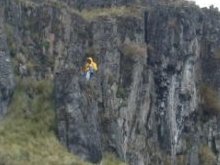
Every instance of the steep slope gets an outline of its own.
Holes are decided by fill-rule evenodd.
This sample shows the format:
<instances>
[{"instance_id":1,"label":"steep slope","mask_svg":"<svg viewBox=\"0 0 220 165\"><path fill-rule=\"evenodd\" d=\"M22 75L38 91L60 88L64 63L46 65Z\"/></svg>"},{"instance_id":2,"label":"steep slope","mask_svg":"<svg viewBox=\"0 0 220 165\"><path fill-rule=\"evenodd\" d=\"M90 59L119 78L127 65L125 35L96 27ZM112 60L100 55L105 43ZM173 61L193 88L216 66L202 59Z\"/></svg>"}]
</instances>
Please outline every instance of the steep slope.
<instances>
[{"instance_id":1,"label":"steep slope","mask_svg":"<svg viewBox=\"0 0 220 165\"><path fill-rule=\"evenodd\" d=\"M155 106L156 116L158 143L164 150L171 152L171 164L179 164L178 159L176 160L175 155L185 155L185 164L205 164L202 157L210 155L217 151L218 145L215 141L218 139L217 133L218 123L217 125L219 106L214 102L220 98L218 93L219 83L219 61L217 57L219 46L219 21L220 15L215 9L209 10L201 10L197 8L175 8L171 7L166 9L161 8L155 13L149 16L149 23L147 40L153 49L149 56L149 63L154 73L154 80L156 89ZM204 159L212 159L208 164L216 163L217 159L213 156ZM211 148L205 153L201 151L204 147ZM210 103L211 98L212 102Z\"/></svg>"},{"instance_id":2,"label":"steep slope","mask_svg":"<svg viewBox=\"0 0 220 165\"><path fill-rule=\"evenodd\" d=\"M67 9L54 3L39 4L29 1L1 1L1 38L1 51L7 52L1 57L0 74L2 86L1 104L4 106L4 114L8 111L4 119L0 121L0 164L11 165L18 165L51 164L64 165L80 164L82 165L91 164L81 160L72 154L65 148L59 142L56 136L55 121L55 116L53 90L54 85L53 80L54 75L66 59L65 51L71 46L69 44L71 39L69 35L72 31L76 34L80 33L81 25L72 30L71 24L67 24L74 19L74 26L85 21L73 11L73 14L71 9ZM102 164L123 164L112 156L107 154L103 159ZM83 32L78 37L83 38ZM14 83L16 83L16 87L14 89ZM77 49L76 45L73 50ZM60 19L62 17L65 19Z\"/></svg>"},{"instance_id":3,"label":"steep slope","mask_svg":"<svg viewBox=\"0 0 220 165\"><path fill-rule=\"evenodd\" d=\"M8 47L6 39L6 36L4 32L4 11L2 7L0 7L0 74L1 72L0 77L0 118L2 118L2 117L7 111L8 104L12 95L13 89L15 84L14 83L13 73L11 64L11 60L9 54Z\"/></svg>"},{"instance_id":4,"label":"steep slope","mask_svg":"<svg viewBox=\"0 0 220 165\"><path fill-rule=\"evenodd\" d=\"M214 10L202 10L195 6L160 6L145 13L145 18L132 17L126 18L109 17L95 19L90 25L89 38L92 54L100 65L100 69L95 79L89 82L84 82L78 72L68 74L68 67L57 76L56 94L60 136L62 141L69 149L85 158L95 162L101 159L102 152L113 151L124 160L130 164L202 164L207 163L202 157L208 156L209 162L213 163L217 160L214 153L218 147L213 140L217 137L210 130L214 130L216 118L211 112L213 108L207 107L207 98L203 101L204 96L203 87L203 82L218 82L218 76L206 75L206 65L212 66L210 71L218 75L218 59L209 56L218 50L218 27L219 13ZM70 62L75 60L75 54L70 54ZM210 116L203 122L207 111ZM81 59L91 54L83 53ZM213 111L218 111L217 102ZM218 89L216 83L212 90ZM97 33L92 29L99 29ZM212 84L207 84L210 89ZM219 94L211 94L217 96ZM144 45L146 44L148 49Z\"/></svg>"},{"instance_id":5,"label":"steep slope","mask_svg":"<svg viewBox=\"0 0 220 165\"><path fill-rule=\"evenodd\" d=\"M145 102L141 99L139 103L144 105L136 105L137 92L143 92L144 98L147 93L142 90L142 80L141 76L143 73L147 58L144 43L144 23L141 18L135 17L116 17L114 18L100 18L91 23L90 28L92 39L90 47L87 47L90 55L94 56L99 63L99 70L97 76L90 82L86 82L81 76L79 72L66 68L56 76L56 95L58 115L59 125L59 132L61 137L61 141L71 150L81 155L85 155L89 159L96 162L101 159L102 151L113 151L118 153L122 157L126 157L124 142L127 143L124 138L133 123L126 123L130 120L135 120L133 116L136 112L136 107L140 106L144 106ZM69 54L69 59L66 63L68 67L76 58L75 54L79 55L79 52ZM85 55L82 51L78 59L83 62ZM129 117L127 111L131 113ZM130 89L130 84L133 88Z\"/></svg>"},{"instance_id":6,"label":"steep slope","mask_svg":"<svg viewBox=\"0 0 220 165\"><path fill-rule=\"evenodd\" d=\"M184 165L207 165L219 163L219 124L218 120L220 111L219 98L219 71L220 13L214 9L200 9L194 5L174 3L170 5L117 7L97 9L95 8L118 5L128 5L129 1L91 1L87 2L79 1L25 1L21 0L11 1L2 1L0 25L0 40L4 56L0 56L1 60L6 62L0 65L1 106L0 112L5 112L13 91L15 75L17 84L6 119L2 121L0 129L1 139L1 155L9 157L14 161L5 162L11 165L17 161L35 164L43 163L36 159L43 155L49 156L55 147L58 151L54 155L54 159L42 159L49 164L58 163L57 157L61 156L59 163L69 164L78 163L56 141L54 130L54 105L56 112L56 124L58 137L60 141L70 152L79 156L83 159L96 163L101 161L106 152L113 152L122 160L132 165L146 165L150 164L159 165L175 164ZM80 73L80 69L88 56L92 56L98 64L99 69L92 81L86 81ZM44 145L49 147L48 152L38 155L40 151L30 150L33 141L35 148L42 150ZM19 146L17 152L10 152L11 138L13 146ZM91 8L80 12L75 8ZM23 144L24 139L28 141L28 149ZM41 137L46 137L54 143L47 144L47 139ZM82 7L71 3L82 3ZM9 58L9 52L12 60L11 65ZM12 75L12 65L15 68ZM54 85L54 98L52 91Z\"/></svg>"}]
</instances>

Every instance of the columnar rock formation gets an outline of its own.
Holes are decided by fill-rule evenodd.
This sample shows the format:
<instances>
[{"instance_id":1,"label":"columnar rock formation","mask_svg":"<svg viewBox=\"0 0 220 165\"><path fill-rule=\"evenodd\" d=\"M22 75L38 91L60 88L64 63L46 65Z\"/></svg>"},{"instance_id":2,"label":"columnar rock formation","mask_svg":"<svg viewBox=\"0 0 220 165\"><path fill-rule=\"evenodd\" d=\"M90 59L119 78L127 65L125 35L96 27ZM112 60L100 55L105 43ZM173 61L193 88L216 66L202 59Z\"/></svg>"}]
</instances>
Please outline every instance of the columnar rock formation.
<instances>
[{"instance_id":1,"label":"columnar rock formation","mask_svg":"<svg viewBox=\"0 0 220 165\"><path fill-rule=\"evenodd\" d=\"M105 152L113 152L121 159L132 165L164 165L168 164L193 165L202 164L203 157L207 156L212 164L219 163L219 116L220 106L218 102L219 98L219 86L220 63L219 59L220 27L220 13L214 9L201 9L194 5L168 5L142 6L136 14L111 14L112 7L107 9L105 14L97 14L96 7L103 7L115 5L127 5L131 1L94 1L65 1L61 3L31 2L27 3L10 1L4 1L0 21L0 75L1 94L0 101L0 113L4 112L10 92L5 93L4 89L12 89L12 73L8 51L13 55L23 57L21 61L25 65L25 57L37 63L37 67L27 69L27 74L38 79L49 77L54 78L58 136L60 140L71 152L93 162L99 162ZM99 69L92 81L86 81L79 72L87 56L92 56L98 64ZM74 8L90 8L95 16L89 19ZM3 26L8 27L3 35ZM5 34L8 38L8 47L5 40ZM10 36L17 45L12 45Z\"/></svg>"},{"instance_id":2,"label":"columnar rock formation","mask_svg":"<svg viewBox=\"0 0 220 165\"><path fill-rule=\"evenodd\" d=\"M6 113L9 101L13 91L14 85L14 79L13 74L9 52L7 42L6 35L4 32L4 10L1 6L0 8L0 119Z\"/></svg>"}]
</instances>

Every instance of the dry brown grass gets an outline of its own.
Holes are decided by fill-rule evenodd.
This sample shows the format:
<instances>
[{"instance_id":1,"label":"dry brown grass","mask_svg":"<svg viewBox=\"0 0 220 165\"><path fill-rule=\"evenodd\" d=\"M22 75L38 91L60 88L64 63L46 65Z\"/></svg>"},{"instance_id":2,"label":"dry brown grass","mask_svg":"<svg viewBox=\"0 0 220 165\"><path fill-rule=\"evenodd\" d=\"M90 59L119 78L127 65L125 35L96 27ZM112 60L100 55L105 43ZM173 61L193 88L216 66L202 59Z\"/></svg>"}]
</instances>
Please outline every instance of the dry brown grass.
<instances>
[{"instance_id":1,"label":"dry brown grass","mask_svg":"<svg viewBox=\"0 0 220 165\"><path fill-rule=\"evenodd\" d=\"M125 43L121 45L119 49L120 49L120 50L125 56L134 57L134 58L137 57L145 57L147 53L146 54L147 50L146 45L144 44L139 44L132 42L130 43Z\"/></svg>"},{"instance_id":2,"label":"dry brown grass","mask_svg":"<svg viewBox=\"0 0 220 165\"><path fill-rule=\"evenodd\" d=\"M211 114L219 114L220 112L220 97L219 97L217 92L213 88L206 85L203 85L200 90L201 97L202 101L202 105L205 111Z\"/></svg>"},{"instance_id":3,"label":"dry brown grass","mask_svg":"<svg viewBox=\"0 0 220 165\"><path fill-rule=\"evenodd\" d=\"M203 148L202 146L199 152L199 156L200 162L201 165L212 165L216 164L216 156L211 149L207 146L203 146Z\"/></svg>"},{"instance_id":4,"label":"dry brown grass","mask_svg":"<svg viewBox=\"0 0 220 165\"><path fill-rule=\"evenodd\" d=\"M220 59L220 47L218 48L216 48L214 52L214 58L219 59Z\"/></svg>"},{"instance_id":5,"label":"dry brown grass","mask_svg":"<svg viewBox=\"0 0 220 165\"><path fill-rule=\"evenodd\" d=\"M130 16L135 17L139 17L141 16L140 9L136 7L127 7L124 6L120 7L116 7L104 8L100 8L89 10L83 10L80 14L84 19L89 20L87 21L93 20L99 17L116 17L114 16L125 17Z\"/></svg>"},{"instance_id":6,"label":"dry brown grass","mask_svg":"<svg viewBox=\"0 0 220 165\"><path fill-rule=\"evenodd\" d=\"M0 121L0 165L69 165L91 165L93 164L80 160L80 157L75 156L71 153L69 153L65 147L61 145L55 134L54 130L55 124L55 114L53 98L53 84L51 80L45 80L37 81L33 79L29 78L23 79L18 79L16 89L9 107L9 112L4 120ZM102 165L124 165L117 158L111 155L107 154L103 160Z\"/></svg>"},{"instance_id":7,"label":"dry brown grass","mask_svg":"<svg viewBox=\"0 0 220 165\"><path fill-rule=\"evenodd\" d=\"M38 7L43 5L47 5L62 9L64 9L68 12L72 14L76 14L80 16L84 19L88 21L91 21L100 17L117 17L115 16L122 17L129 17L127 16L134 17L141 17L143 13L143 7L139 6L134 6L136 5L130 6L126 6L116 7L118 6L113 7L99 8L93 9L87 10L89 9L85 9L81 11L80 11L68 5L67 3L56 0L46 0L42 2L44 3L37 3L33 0L16 0L16 1L25 5L26 6L34 7Z\"/></svg>"},{"instance_id":8,"label":"dry brown grass","mask_svg":"<svg viewBox=\"0 0 220 165\"><path fill-rule=\"evenodd\" d=\"M176 164L179 165L186 165L187 161L187 159L185 155L180 155L176 156ZM164 165L171 165L171 156L169 155L170 156L166 155L164 157Z\"/></svg>"},{"instance_id":9,"label":"dry brown grass","mask_svg":"<svg viewBox=\"0 0 220 165\"><path fill-rule=\"evenodd\" d=\"M104 158L100 164L103 165L126 165L126 164L118 160L115 155L108 153L106 153L104 157Z\"/></svg>"},{"instance_id":10,"label":"dry brown grass","mask_svg":"<svg viewBox=\"0 0 220 165\"><path fill-rule=\"evenodd\" d=\"M18 79L16 89L9 107L9 112L4 120L0 124L0 164L7 165L37 165L41 164L50 165L70 165L74 164L83 165L89 165L89 163L82 161L77 157L68 152L66 148L60 144L53 130L55 122L55 114L52 96L53 90L53 85L51 81L47 80L35 81L37 80L27 79Z\"/></svg>"},{"instance_id":11,"label":"dry brown grass","mask_svg":"<svg viewBox=\"0 0 220 165\"><path fill-rule=\"evenodd\" d=\"M172 29L177 30L178 26L177 25L177 18L173 18L169 20L168 23L168 27Z\"/></svg>"}]
</instances>

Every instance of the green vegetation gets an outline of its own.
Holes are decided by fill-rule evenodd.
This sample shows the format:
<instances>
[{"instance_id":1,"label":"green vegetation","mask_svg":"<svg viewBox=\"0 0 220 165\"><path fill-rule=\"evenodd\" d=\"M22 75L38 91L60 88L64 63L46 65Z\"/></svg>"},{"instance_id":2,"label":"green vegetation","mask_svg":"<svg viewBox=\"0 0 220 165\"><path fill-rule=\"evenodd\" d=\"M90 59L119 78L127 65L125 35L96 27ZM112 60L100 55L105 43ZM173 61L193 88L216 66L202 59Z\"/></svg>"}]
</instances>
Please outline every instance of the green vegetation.
<instances>
[{"instance_id":1,"label":"green vegetation","mask_svg":"<svg viewBox=\"0 0 220 165\"><path fill-rule=\"evenodd\" d=\"M123 98L123 99L127 98L129 94L127 89L123 87L120 85L118 88L116 95L117 98Z\"/></svg>"},{"instance_id":2,"label":"green vegetation","mask_svg":"<svg viewBox=\"0 0 220 165\"><path fill-rule=\"evenodd\" d=\"M219 99L220 99L217 92L211 87L210 87L207 85L203 85L200 90L200 92L202 100L202 105L205 111L211 114L216 114L220 113L220 104Z\"/></svg>"},{"instance_id":3,"label":"green vegetation","mask_svg":"<svg viewBox=\"0 0 220 165\"><path fill-rule=\"evenodd\" d=\"M42 47L46 49L47 52L50 46L50 44L48 40L44 40L43 42L42 40Z\"/></svg>"},{"instance_id":4,"label":"green vegetation","mask_svg":"<svg viewBox=\"0 0 220 165\"><path fill-rule=\"evenodd\" d=\"M55 134L55 115L53 97L53 84L52 80L40 80L38 81L32 78L27 77L22 79L20 78L17 79L17 85L12 98L9 108L9 112L4 120L0 121L0 165L81 165L85 165L90 164L79 159L79 158L68 152L66 148L61 145ZM29 7L32 9L46 5L61 9L61 13L64 10L71 14L76 14L89 21L99 17L120 16L140 16L139 9L134 7L119 7L88 10L84 10L81 12L72 8L65 3L55 0L46 0L41 3L33 0L15 0L15 3L18 3L24 7ZM28 46L23 43L16 45L14 39L15 41L13 26L6 24L5 29L6 34L15 72L19 75L18 71L19 64L23 64L27 67L28 75L35 72L36 68L41 67L40 61L33 58ZM38 44L48 51L50 45L47 39L41 42L38 32L31 31L31 39ZM104 165L125 165L110 154L106 154L101 164ZM24 23L24 30L33 30L34 26L33 22L29 22L28 19ZM118 93L119 97L126 97L127 95L126 90L121 88ZM53 61L49 59L45 65L51 64ZM113 84L113 76L109 79Z\"/></svg>"},{"instance_id":5,"label":"green vegetation","mask_svg":"<svg viewBox=\"0 0 220 165\"><path fill-rule=\"evenodd\" d=\"M185 155L177 155L176 158L176 164L179 165L186 165L187 163L187 159ZM164 165L171 165L171 156L169 155L164 155Z\"/></svg>"},{"instance_id":6,"label":"green vegetation","mask_svg":"<svg viewBox=\"0 0 220 165\"><path fill-rule=\"evenodd\" d=\"M109 154L105 154L103 161L100 163L103 165L126 165L126 164L122 162L117 159L116 158L114 155L107 153Z\"/></svg>"},{"instance_id":7,"label":"green vegetation","mask_svg":"<svg viewBox=\"0 0 220 165\"><path fill-rule=\"evenodd\" d=\"M25 6L29 6L34 7L38 6L37 3L31 0L14 0L17 2L24 4Z\"/></svg>"},{"instance_id":8,"label":"green vegetation","mask_svg":"<svg viewBox=\"0 0 220 165\"><path fill-rule=\"evenodd\" d=\"M135 58L139 56L139 57L143 57L147 55L146 54L147 49L146 45L142 44L132 43L125 43L121 45L120 48L121 52L126 56L130 57L134 57Z\"/></svg>"},{"instance_id":9,"label":"green vegetation","mask_svg":"<svg viewBox=\"0 0 220 165\"><path fill-rule=\"evenodd\" d=\"M17 50L16 45L14 41L13 32L13 27L11 25L7 24L5 24L4 27L5 32L7 36L7 42L10 49L10 53L13 58L16 54L16 48Z\"/></svg>"},{"instance_id":10,"label":"green vegetation","mask_svg":"<svg viewBox=\"0 0 220 165\"><path fill-rule=\"evenodd\" d=\"M133 5L135 6L125 7L126 6L118 7L100 8L89 10L85 9L82 11L75 9L68 5L67 3L55 0L46 0L40 3L38 3L32 0L16 0L16 1L25 5L26 6L35 7L43 5L47 5L52 6L56 8L64 9L70 13L79 15L80 16L86 20L89 21L93 20L99 17L108 17L108 16L112 17L116 16L123 17L129 16L136 17L141 17L141 13L142 14L144 13L140 11L147 8Z\"/></svg>"},{"instance_id":11,"label":"green vegetation","mask_svg":"<svg viewBox=\"0 0 220 165\"><path fill-rule=\"evenodd\" d=\"M55 119L54 107L52 98L53 88L52 83L48 80L44 80L38 81L28 78L22 80L18 78L18 84L13 96L12 101L9 108L9 112L5 120L1 121L0 126L0 164L9 165L37 165L41 164L50 165L70 165L75 164L81 165L88 164L81 161L77 158L68 153L66 149L60 144L56 137L54 133Z\"/></svg>"},{"instance_id":12,"label":"green vegetation","mask_svg":"<svg viewBox=\"0 0 220 165\"><path fill-rule=\"evenodd\" d=\"M212 150L207 146L204 146L200 149L199 154L200 164L203 165L212 165L216 164L216 157Z\"/></svg>"},{"instance_id":13,"label":"green vegetation","mask_svg":"<svg viewBox=\"0 0 220 165\"><path fill-rule=\"evenodd\" d=\"M43 80L37 81L31 78L27 78L23 79L17 78L17 86L15 91L11 102L9 108L9 112L4 120L0 124L0 165L37 165L41 164L46 165L89 165L90 163L85 162L79 159L79 158L68 152L66 148L60 144L56 136L54 131L55 125L55 116L53 98L53 86L51 80ZM104 159L102 163L104 165L123 165L123 163L120 163L114 156L107 154Z\"/></svg>"},{"instance_id":14,"label":"green vegetation","mask_svg":"<svg viewBox=\"0 0 220 165\"><path fill-rule=\"evenodd\" d=\"M99 8L91 10L84 10L80 13L83 18L87 20L93 20L99 17L108 17L108 16L112 17L116 16L125 17L129 16L136 17L140 17L141 15L140 9L136 7L129 7L121 6L123 7L119 7L103 8Z\"/></svg>"},{"instance_id":15,"label":"green vegetation","mask_svg":"<svg viewBox=\"0 0 220 165\"><path fill-rule=\"evenodd\" d=\"M220 48L219 47L215 49L214 54L214 58L219 59L220 59Z\"/></svg>"}]
</instances>

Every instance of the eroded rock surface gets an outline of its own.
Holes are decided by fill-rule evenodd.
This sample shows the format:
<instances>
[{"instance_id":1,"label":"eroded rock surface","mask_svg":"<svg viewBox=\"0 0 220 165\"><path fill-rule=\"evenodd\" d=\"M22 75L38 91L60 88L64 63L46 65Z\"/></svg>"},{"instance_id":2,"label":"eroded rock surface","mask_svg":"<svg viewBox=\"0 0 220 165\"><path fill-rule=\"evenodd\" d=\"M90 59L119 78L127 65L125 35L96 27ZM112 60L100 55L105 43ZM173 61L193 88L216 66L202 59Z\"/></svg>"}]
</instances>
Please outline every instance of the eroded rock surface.
<instances>
[{"instance_id":1,"label":"eroded rock surface","mask_svg":"<svg viewBox=\"0 0 220 165\"><path fill-rule=\"evenodd\" d=\"M121 159L132 165L164 165L168 164L193 165L205 164L202 158L208 156L214 164L219 163L219 152L220 148L219 133L219 77L220 71L219 67L220 13L214 9L201 9L193 5L160 5L142 9L140 15L98 15L90 20L85 20L80 13L75 12L75 8L83 8L82 5L96 11L93 7L103 7L115 5L128 5L120 1L115 2L97 0L88 2L80 1L68 1L69 6L68 10L63 6L39 3L26 4L10 1L4 3L5 13L0 20L0 46L1 50L0 55L0 85L10 92L1 91L1 106L7 108L8 98L13 85L12 75L8 49L11 55L15 57L19 56L22 65L27 66L27 74L17 73L22 76L30 76L38 79L49 78L54 79L58 134L60 141L72 152L92 162L99 162L105 152L113 152ZM99 69L92 81L86 81L80 73L80 69L88 56L93 57L98 64ZM2 34L2 24L10 30ZM36 66L30 67L32 61ZM2 108L0 113L7 111ZM8 48L5 35L8 39ZM214 101L206 98L215 98Z\"/></svg>"},{"instance_id":2,"label":"eroded rock surface","mask_svg":"<svg viewBox=\"0 0 220 165\"><path fill-rule=\"evenodd\" d=\"M12 95L13 90L14 86L14 79L12 67L7 44L7 40L6 35L4 32L4 11L2 7L0 7L0 118L2 118L7 111L8 105L9 102Z\"/></svg>"}]
</instances>

